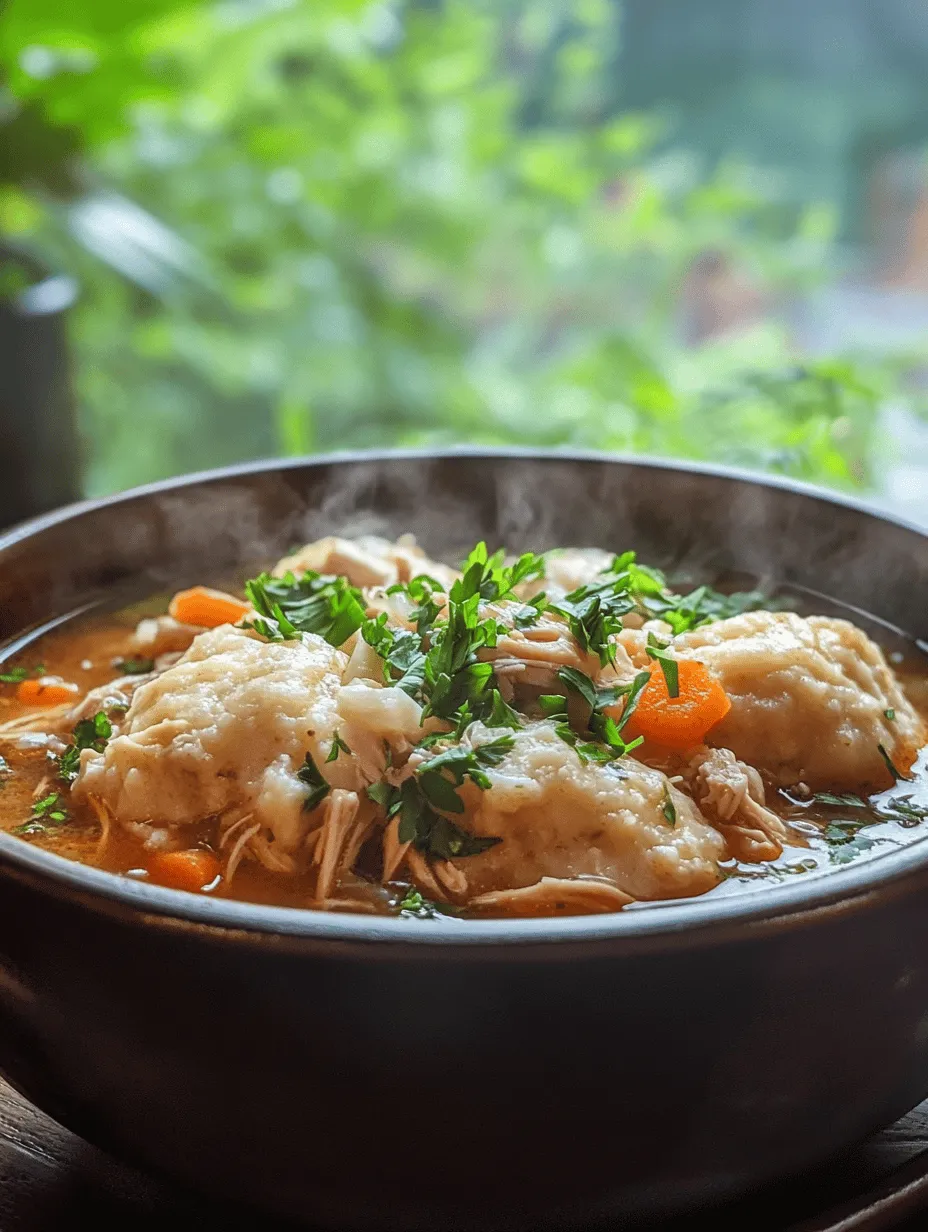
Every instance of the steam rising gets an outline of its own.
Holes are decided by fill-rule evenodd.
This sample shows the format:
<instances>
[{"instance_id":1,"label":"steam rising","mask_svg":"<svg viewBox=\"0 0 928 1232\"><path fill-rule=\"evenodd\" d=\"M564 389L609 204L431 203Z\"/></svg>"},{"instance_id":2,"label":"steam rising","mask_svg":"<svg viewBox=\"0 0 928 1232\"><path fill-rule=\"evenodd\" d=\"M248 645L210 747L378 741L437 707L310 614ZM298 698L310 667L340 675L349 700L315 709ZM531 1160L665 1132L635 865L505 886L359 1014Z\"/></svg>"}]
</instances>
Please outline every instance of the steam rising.
<instances>
[{"instance_id":1,"label":"steam rising","mask_svg":"<svg viewBox=\"0 0 928 1232\"><path fill-rule=\"evenodd\" d=\"M464 452L426 458L397 456L380 460L334 460L227 476L124 499L80 515L0 553L0 582L4 572L16 599L4 614L5 633L68 610L102 588L131 579L136 596L189 582L237 578L322 535L380 534L391 539L410 530L425 550L439 559L458 562L478 538L513 551L569 546L638 551L641 560L661 566L676 579L711 582L733 572L763 588L796 583L871 612L924 639L928 553L925 537L876 517L811 496L742 479L705 475L644 462L635 464L589 459L468 455Z\"/></svg>"}]
</instances>

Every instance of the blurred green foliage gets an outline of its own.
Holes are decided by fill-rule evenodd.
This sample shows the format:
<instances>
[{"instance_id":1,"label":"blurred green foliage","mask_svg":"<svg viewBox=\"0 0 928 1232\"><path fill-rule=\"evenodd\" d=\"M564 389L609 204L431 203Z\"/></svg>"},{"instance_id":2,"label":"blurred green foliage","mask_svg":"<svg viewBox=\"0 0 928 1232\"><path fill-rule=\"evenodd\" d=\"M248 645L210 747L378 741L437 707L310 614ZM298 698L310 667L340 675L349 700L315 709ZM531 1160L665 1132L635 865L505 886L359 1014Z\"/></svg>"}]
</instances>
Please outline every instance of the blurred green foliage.
<instances>
[{"instance_id":1,"label":"blurred green foliage","mask_svg":"<svg viewBox=\"0 0 928 1232\"><path fill-rule=\"evenodd\" d=\"M687 348L694 271L705 258L742 273L773 308L815 280L829 256L834 221L826 204L788 213L761 192L747 167L725 166L708 178L687 151L674 151L651 117L616 108L616 75L621 73L621 8L614 0L213 0L11 0L0 20L0 147L0 231L78 275L84 289L73 332L91 492L251 456L400 443L475 441L594 447L734 461L840 485L867 484L885 372L838 359L797 367L787 330L769 311L757 324ZM169 229L154 229L126 203L136 202Z\"/></svg>"}]
</instances>

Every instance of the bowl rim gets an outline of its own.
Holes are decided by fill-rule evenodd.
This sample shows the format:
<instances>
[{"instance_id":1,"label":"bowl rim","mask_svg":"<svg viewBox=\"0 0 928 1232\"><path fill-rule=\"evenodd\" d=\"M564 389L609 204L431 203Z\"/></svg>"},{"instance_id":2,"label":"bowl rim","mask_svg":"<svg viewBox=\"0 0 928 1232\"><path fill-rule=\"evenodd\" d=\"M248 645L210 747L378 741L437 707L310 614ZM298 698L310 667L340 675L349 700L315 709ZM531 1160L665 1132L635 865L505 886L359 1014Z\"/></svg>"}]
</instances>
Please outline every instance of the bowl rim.
<instances>
[{"instance_id":1,"label":"bowl rim","mask_svg":"<svg viewBox=\"0 0 928 1232\"><path fill-rule=\"evenodd\" d=\"M308 908L277 907L192 894L134 880L34 847L0 830L0 874L23 875L49 893L74 897L99 910L121 907L150 923L193 925L253 938L262 935L336 943L393 943L395 947L480 949L490 946L672 938L761 925L785 930L810 913L864 909L885 891L889 893L928 868L928 836L849 867L771 890L647 903L645 907L600 915L534 919L432 920L319 911ZM22 522L0 534L0 552L80 516L165 492L268 473L295 471L327 466L413 460L513 458L519 460L622 465L713 477L788 492L879 520L909 532L928 543L928 530L864 500L794 479L736 467L644 455L577 450L466 446L433 449L384 449L344 451L293 458L261 460L195 472L74 503Z\"/></svg>"}]
</instances>

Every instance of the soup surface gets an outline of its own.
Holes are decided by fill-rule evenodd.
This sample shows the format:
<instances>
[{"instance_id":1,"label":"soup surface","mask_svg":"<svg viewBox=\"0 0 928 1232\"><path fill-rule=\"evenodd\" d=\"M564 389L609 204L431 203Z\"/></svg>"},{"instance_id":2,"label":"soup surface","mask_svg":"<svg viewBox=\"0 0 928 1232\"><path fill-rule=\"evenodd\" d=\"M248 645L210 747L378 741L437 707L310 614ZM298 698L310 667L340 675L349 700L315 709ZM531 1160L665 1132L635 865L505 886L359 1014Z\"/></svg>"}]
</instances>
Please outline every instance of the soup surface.
<instances>
[{"instance_id":1,"label":"soup surface","mask_svg":"<svg viewBox=\"0 0 928 1232\"><path fill-rule=\"evenodd\" d=\"M618 911L664 900L771 887L791 876L838 875L849 863L919 838L928 814L925 663L899 635L868 632L838 614L799 614L798 598L697 587L681 594L633 555L571 549L514 559L478 545L459 569L427 558L411 541L325 539L306 546L237 590L194 589L72 622L36 639L0 667L0 823L10 834L66 857L182 890L285 906L431 917L530 916Z\"/></svg>"}]
</instances>

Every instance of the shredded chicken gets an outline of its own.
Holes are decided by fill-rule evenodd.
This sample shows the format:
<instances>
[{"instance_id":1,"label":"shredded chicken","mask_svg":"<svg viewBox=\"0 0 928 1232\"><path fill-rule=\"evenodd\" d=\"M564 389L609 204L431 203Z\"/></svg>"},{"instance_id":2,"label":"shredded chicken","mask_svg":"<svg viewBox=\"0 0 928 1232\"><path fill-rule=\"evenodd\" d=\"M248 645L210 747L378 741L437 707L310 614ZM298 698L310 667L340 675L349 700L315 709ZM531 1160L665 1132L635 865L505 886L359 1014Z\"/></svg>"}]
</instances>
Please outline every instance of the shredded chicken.
<instances>
[{"instance_id":1,"label":"shredded chicken","mask_svg":"<svg viewBox=\"0 0 928 1232\"><path fill-rule=\"evenodd\" d=\"M507 915L526 917L553 916L560 914L591 914L617 911L634 900L627 894L609 882L591 878L566 879L542 877L536 884L518 889L493 891L471 899L468 906L479 911L505 911Z\"/></svg>"},{"instance_id":2,"label":"shredded chicken","mask_svg":"<svg viewBox=\"0 0 928 1232\"><path fill-rule=\"evenodd\" d=\"M598 548L555 550L546 554L544 559L545 571L543 580L525 583L517 590L521 597L530 597L541 588L552 598L562 597L581 586L602 580L599 576L610 566L615 555Z\"/></svg>"},{"instance_id":3,"label":"shredded chicken","mask_svg":"<svg viewBox=\"0 0 928 1232\"><path fill-rule=\"evenodd\" d=\"M169 614L156 617L144 618L138 624L130 640L130 646L133 652L145 657L155 659L166 654L185 652L198 634L202 632L202 628L180 622Z\"/></svg>"},{"instance_id":4,"label":"shredded chicken","mask_svg":"<svg viewBox=\"0 0 928 1232\"><path fill-rule=\"evenodd\" d=\"M394 543L374 536L363 536L352 540L330 536L309 544L279 561L273 571L276 577L290 572L297 574L310 570L323 574L345 575L351 584L361 588L390 586L398 582L405 582L420 574L427 574L450 586L457 574L453 569L429 558L416 545L412 536L404 536Z\"/></svg>"},{"instance_id":5,"label":"shredded chicken","mask_svg":"<svg viewBox=\"0 0 928 1232\"><path fill-rule=\"evenodd\" d=\"M774 860L782 854L783 845L789 841L789 833L784 822L766 806L763 781L757 770L738 761L729 749L703 747L691 755L685 772L701 811L724 836L733 855L740 860L751 862Z\"/></svg>"},{"instance_id":6,"label":"shredded chicken","mask_svg":"<svg viewBox=\"0 0 928 1232\"><path fill-rule=\"evenodd\" d=\"M79 701L42 709L0 725L0 739L12 740L26 732L40 732L68 739L76 724L83 719L90 718L102 711L108 715L115 727L129 707L136 690L150 678L151 674L123 676L92 689Z\"/></svg>"}]
</instances>

